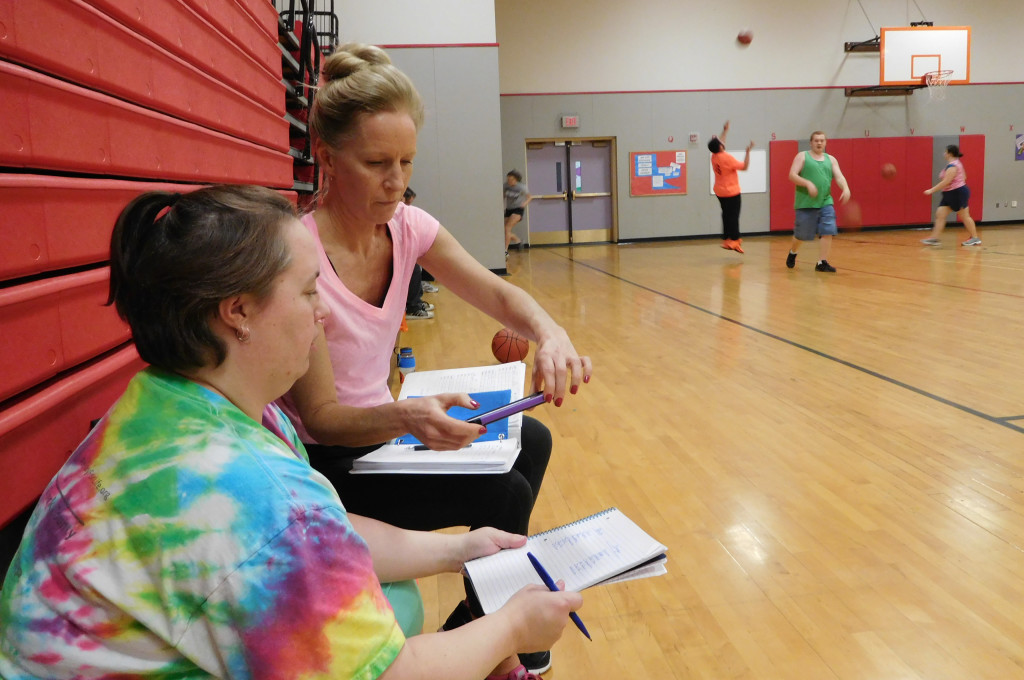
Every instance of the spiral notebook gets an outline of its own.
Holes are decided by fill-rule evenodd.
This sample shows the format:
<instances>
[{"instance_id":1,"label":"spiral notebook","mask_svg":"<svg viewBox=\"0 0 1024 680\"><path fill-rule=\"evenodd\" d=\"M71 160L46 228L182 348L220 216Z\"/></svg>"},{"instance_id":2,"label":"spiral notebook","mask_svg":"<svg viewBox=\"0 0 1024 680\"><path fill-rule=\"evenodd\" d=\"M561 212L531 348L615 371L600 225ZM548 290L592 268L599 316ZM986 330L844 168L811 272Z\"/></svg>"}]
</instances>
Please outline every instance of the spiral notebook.
<instances>
[{"instance_id":1,"label":"spiral notebook","mask_svg":"<svg viewBox=\"0 0 1024 680\"><path fill-rule=\"evenodd\" d=\"M592 586L664 574L667 548L654 539L618 509L614 507L576 521L529 537L525 546L468 561L464 566L485 613L495 612L514 594L526 584L544 584L527 558L527 552L532 552L555 580L565 580L565 590L579 591Z\"/></svg>"}]
</instances>

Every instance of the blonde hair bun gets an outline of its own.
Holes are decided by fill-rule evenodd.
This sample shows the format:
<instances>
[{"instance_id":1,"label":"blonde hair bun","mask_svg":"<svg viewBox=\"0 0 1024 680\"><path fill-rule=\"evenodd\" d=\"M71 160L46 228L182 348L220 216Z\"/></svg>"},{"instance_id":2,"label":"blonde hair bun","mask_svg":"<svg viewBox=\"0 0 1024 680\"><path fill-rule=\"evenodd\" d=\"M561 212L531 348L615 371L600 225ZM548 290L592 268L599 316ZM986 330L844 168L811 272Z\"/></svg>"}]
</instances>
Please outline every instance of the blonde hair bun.
<instances>
[{"instance_id":1,"label":"blonde hair bun","mask_svg":"<svg viewBox=\"0 0 1024 680\"><path fill-rule=\"evenodd\" d=\"M325 82L345 78L372 65L388 65L393 64L386 52L377 46L360 43L348 43L337 48L324 62L321 69Z\"/></svg>"}]
</instances>

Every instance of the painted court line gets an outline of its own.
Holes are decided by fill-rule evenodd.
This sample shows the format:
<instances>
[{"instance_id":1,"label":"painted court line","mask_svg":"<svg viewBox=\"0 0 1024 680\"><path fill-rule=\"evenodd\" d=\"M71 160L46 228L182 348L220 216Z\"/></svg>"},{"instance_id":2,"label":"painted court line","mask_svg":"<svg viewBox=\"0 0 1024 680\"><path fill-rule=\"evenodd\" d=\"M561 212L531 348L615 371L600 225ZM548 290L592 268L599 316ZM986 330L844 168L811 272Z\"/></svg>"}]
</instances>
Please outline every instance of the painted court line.
<instances>
[{"instance_id":1,"label":"painted court line","mask_svg":"<svg viewBox=\"0 0 1024 680\"><path fill-rule=\"evenodd\" d=\"M577 261L570 256L559 253L553 253L574 263L651 293L751 331L860 372L880 380L992 423L1024 434L1024 426L1009 422L1016 418L1000 418L987 414L965 405L945 398L886 375L773 333L739 321L628 279L590 264Z\"/></svg>"}]
</instances>

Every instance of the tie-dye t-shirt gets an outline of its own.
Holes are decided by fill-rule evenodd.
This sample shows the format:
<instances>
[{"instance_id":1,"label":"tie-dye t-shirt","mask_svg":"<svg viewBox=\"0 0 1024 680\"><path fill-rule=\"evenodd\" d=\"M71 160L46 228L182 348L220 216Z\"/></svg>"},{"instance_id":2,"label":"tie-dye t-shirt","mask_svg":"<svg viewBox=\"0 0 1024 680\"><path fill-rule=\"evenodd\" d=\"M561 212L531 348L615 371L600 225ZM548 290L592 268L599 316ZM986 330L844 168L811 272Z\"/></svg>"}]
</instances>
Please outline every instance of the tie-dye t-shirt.
<instances>
[{"instance_id":1,"label":"tie-dye t-shirt","mask_svg":"<svg viewBox=\"0 0 1024 680\"><path fill-rule=\"evenodd\" d=\"M147 368L132 380L127 390L51 481L33 514L0 596L0 676L9 680L36 678L275 678L376 678L395 660L405 640L374 573L368 547L352 527L334 489L309 463L289 421L275 406L268 407L261 426L221 396L175 375Z\"/></svg>"}]
</instances>

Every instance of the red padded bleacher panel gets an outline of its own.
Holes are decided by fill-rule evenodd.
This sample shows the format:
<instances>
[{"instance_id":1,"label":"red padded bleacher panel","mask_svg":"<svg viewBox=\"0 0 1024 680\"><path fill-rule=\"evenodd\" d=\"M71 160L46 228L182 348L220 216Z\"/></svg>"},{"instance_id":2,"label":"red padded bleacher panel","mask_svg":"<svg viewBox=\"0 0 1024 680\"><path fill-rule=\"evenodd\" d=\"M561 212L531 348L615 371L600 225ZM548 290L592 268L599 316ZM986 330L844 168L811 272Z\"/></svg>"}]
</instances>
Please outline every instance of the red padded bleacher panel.
<instances>
[{"instance_id":1,"label":"red padded bleacher panel","mask_svg":"<svg viewBox=\"0 0 1024 680\"><path fill-rule=\"evenodd\" d=\"M205 182L250 183L289 189L292 184L292 158L287 154L272 150L154 112L0 60L0 120L4 120L7 134L0 136L0 165Z\"/></svg>"},{"instance_id":2,"label":"red padded bleacher panel","mask_svg":"<svg viewBox=\"0 0 1024 680\"><path fill-rule=\"evenodd\" d=\"M63 363L59 314L59 284L44 281L42 286L18 286L0 290L0 327L4 328L0 337L0 401L31 387L55 375Z\"/></svg>"},{"instance_id":3,"label":"red padded bleacher panel","mask_svg":"<svg viewBox=\"0 0 1024 680\"><path fill-rule=\"evenodd\" d=\"M19 62L70 81L115 95L122 99L285 152L288 148L288 124L281 115L250 99L228 85L208 75L80 0L35 0L31 3L13 3L8 12L13 30L0 35L0 56ZM67 40L68 35L77 36L75 40Z\"/></svg>"},{"instance_id":4,"label":"red padded bleacher panel","mask_svg":"<svg viewBox=\"0 0 1024 680\"><path fill-rule=\"evenodd\" d=\"M103 262L109 258L110 235L117 216L130 200L144 191L159 190L186 193L202 185L175 184L20 174L0 174L0 281L57 269Z\"/></svg>"},{"instance_id":5,"label":"red padded bleacher panel","mask_svg":"<svg viewBox=\"0 0 1024 680\"><path fill-rule=\"evenodd\" d=\"M79 370L41 391L7 406L0 414L0 491L0 527L34 502L69 455L85 437L92 421L101 417L123 392L130 378L145 365L133 346L127 346Z\"/></svg>"},{"instance_id":6,"label":"red padded bleacher panel","mask_svg":"<svg viewBox=\"0 0 1024 680\"><path fill-rule=\"evenodd\" d=\"M793 194L794 188L788 177L792 162L799 150L798 142L794 140L778 140L769 142L770 171L769 169L770 231L792 231L795 215L793 204Z\"/></svg>"},{"instance_id":7,"label":"red padded bleacher panel","mask_svg":"<svg viewBox=\"0 0 1024 680\"><path fill-rule=\"evenodd\" d=\"M181 0L201 15L242 50L278 79L282 77L282 62L276 34L272 37L262 30L250 14L232 0Z\"/></svg>"},{"instance_id":8,"label":"red padded bleacher panel","mask_svg":"<svg viewBox=\"0 0 1024 680\"><path fill-rule=\"evenodd\" d=\"M109 268L98 269L26 283L0 290L0 368L0 401L33 387L59 373L126 342L130 337L129 327L119 318L113 306L105 306L109 288Z\"/></svg>"},{"instance_id":9,"label":"red padded bleacher panel","mask_svg":"<svg viewBox=\"0 0 1024 680\"><path fill-rule=\"evenodd\" d=\"M238 4L250 15L258 26L276 43L278 39L278 14L273 3L263 0L238 0Z\"/></svg>"},{"instance_id":10,"label":"red padded bleacher panel","mask_svg":"<svg viewBox=\"0 0 1024 680\"><path fill-rule=\"evenodd\" d=\"M118 315L114 306L105 305L109 294L110 274L109 266L98 269L60 277L63 281L74 279L73 285L69 285L61 292L59 304L61 339L64 358L64 369L70 368L94 357L131 339L130 328Z\"/></svg>"},{"instance_id":11,"label":"red padded bleacher panel","mask_svg":"<svg viewBox=\"0 0 1024 680\"><path fill-rule=\"evenodd\" d=\"M985 135L960 135L959 144L960 151L963 155L962 161L967 178L967 185L970 190L969 205L971 216L975 221L981 221L983 217L985 178L984 172L985 162Z\"/></svg>"},{"instance_id":12,"label":"red padded bleacher panel","mask_svg":"<svg viewBox=\"0 0 1024 680\"><path fill-rule=\"evenodd\" d=\"M138 0L128 4L120 0L85 0L90 4L135 32L140 33L173 54L251 97L276 113L283 115L285 111L284 91L280 76L276 77L236 46L207 21L181 2L162 0Z\"/></svg>"}]
</instances>

